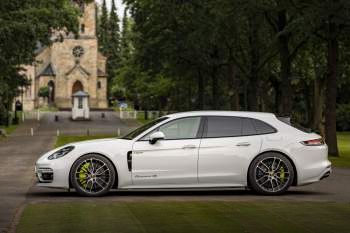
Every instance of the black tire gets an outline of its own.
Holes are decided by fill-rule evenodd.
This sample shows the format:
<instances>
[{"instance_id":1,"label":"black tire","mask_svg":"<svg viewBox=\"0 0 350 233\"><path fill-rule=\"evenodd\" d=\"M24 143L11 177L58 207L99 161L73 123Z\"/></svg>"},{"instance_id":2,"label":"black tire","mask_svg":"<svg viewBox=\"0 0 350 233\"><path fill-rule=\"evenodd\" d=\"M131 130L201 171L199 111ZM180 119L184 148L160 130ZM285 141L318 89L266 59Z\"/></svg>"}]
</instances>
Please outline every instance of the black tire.
<instances>
[{"instance_id":1,"label":"black tire","mask_svg":"<svg viewBox=\"0 0 350 233\"><path fill-rule=\"evenodd\" d=\"M269 152L260 155L254 159L249 168L248 175L249 184L253 190L260 194L267 195L280 195L286 192L292 184L294 177L294 170L293 166L287 157L279 153L275 152Z\"/></svg>"},{"instance_id":2,"label":"black tire","mask_svg":"<svg viewBox=\"0 0 350 233\"><path fill-rule=\"evenodd\" d=\"M114 185L116 177L116 172L113 165L109 160L102 156L97 154L89 154L81 157L74 163L71 169L70 176L70 180L73 187L77 193L83 196L90 197L98 197L106 195Z\"/></svg>"}]
</instances>

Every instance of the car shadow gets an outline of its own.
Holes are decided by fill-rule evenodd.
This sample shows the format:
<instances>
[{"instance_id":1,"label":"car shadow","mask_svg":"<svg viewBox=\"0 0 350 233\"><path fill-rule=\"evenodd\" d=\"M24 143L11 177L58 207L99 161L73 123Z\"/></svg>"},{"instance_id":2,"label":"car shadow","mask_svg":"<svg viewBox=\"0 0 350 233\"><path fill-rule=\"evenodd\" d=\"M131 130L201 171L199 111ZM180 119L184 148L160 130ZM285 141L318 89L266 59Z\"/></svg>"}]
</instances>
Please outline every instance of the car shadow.
<instances>
[{"instance_id":1,"label":"car shadow","mask_svg":"<svg viewBox=\"0 0 350 233\"><path fill-rule=\"evenodd\" d=\"M109 192L106 196L99 198L102 199L109 199L113 198L128 199L153 199L160 198L164 199L168 198L170 199L174 198L179 199L183 198L196 199L219 199L221 198L227 200L228 197L233 200L241 198L248 199L275 199L275 200L288 198L295 199L299 199L299 197L310 197L314 196L327 195L327 193L313 191L291 190L282 195L278 196L266 196L260 195L255 192L251 190L180 190L160 190L120 191L114 191ZM57 189L40 189L34 188L27 193L27 198L32 200L49 199L55 199L59 198L66 199L78 199L83 198L76 193L77 192L71 190L70 192Z\"/></svg>"}]
</instances>

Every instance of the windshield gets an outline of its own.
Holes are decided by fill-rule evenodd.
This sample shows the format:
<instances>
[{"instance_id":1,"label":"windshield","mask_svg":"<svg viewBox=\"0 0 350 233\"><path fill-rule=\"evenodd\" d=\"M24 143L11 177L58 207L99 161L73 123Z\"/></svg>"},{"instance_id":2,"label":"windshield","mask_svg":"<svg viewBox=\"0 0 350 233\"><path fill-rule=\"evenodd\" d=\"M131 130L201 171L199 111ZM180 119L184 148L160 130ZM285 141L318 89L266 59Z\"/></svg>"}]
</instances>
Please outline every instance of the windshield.
<instances>
[{"instance_id":1,"label":"windshield","mask_svg":"<svg viewBox=\"0 0 350 233\"><path fill-rule=\"evenodd\" d=\"M169 118L165 117L162 117L162 118L157 119L146 124L140 127L123 137L121 138L123 139L132 140L138 136L145 131L156 125L161 122Z\"/></svg>"}]
</instances>

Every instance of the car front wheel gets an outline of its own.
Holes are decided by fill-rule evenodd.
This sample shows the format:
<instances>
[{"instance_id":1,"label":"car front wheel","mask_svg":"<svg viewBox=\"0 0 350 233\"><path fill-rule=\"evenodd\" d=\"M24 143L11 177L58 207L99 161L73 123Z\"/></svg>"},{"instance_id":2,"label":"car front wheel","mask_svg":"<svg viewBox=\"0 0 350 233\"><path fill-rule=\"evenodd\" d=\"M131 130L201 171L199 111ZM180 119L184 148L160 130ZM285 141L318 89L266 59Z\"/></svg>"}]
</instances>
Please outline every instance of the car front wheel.
<instances>
[{"instance_id":1,"label":"car front wheel","mask_svg":"<svg viewBox=\"0 0 350 233\"><path fill-rule=\"evenodd\" d=\"M292 183L294 178L294 171L293 167L291 163L287 157L281 154L273 152L262 154L255 158L250 167L248 176L250 185L252 189L261 194L268 195L278 195L282 194L288 190Z\"/></svg>"},{"instance_id":2,"label":"car front wheel","mask_svg":"<svg viewBox=\"0 0 350 233\"><path fill-rule=\"evenodd\" d=\"M109 192L113 185L115 181L116 173L114 168L112 164L109 160L102 156L97 154L90 154L81 157L74 163L71 170L70 179L71 183L73 187L80 195L92 197L102 196Z\"/></svg>"}]
</instances>

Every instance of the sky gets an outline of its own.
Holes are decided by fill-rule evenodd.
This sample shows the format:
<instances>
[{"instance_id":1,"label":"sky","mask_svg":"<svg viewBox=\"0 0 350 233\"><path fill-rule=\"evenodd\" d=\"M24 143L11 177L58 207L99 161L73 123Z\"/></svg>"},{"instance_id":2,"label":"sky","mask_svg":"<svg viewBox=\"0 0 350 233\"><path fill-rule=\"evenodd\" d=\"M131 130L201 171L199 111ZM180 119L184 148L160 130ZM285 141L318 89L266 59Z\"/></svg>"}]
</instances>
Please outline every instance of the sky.
<instances>
[{"instance_id":1,"label":"sky","mask_svg":"<svg viewBox=\"0 0 350 233\"><path fill-rule=\"evenodd\" d=\"M123 16L123 14L125 6L123 5L122 0L114 0L116 4L118 10L118 14L121 19ZM106 0L106 2L109 10L111 7L112 0ZM103 0L96 0L97 3L101 5L102 5Z\"/></svg>"}]
</instances>

